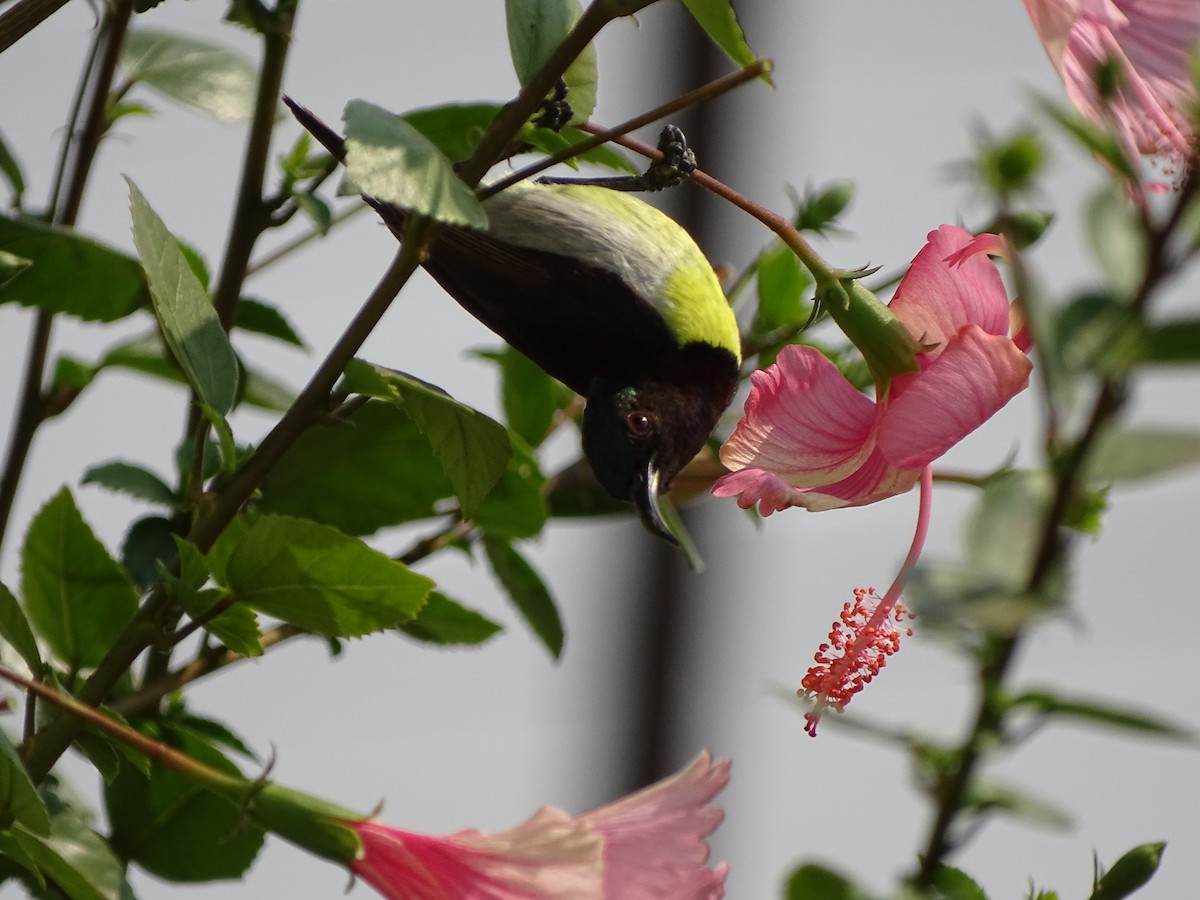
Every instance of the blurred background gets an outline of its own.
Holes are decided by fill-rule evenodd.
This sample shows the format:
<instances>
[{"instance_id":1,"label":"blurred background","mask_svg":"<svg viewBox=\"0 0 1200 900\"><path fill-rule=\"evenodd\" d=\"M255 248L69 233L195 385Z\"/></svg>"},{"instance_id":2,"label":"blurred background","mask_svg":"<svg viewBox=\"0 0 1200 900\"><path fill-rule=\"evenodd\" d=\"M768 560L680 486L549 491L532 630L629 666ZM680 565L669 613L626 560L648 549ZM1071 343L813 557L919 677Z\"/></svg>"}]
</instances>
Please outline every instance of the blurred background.
<instances>
[{"instance_id":1,"label":"blurred background","mask_svg":"<svg viewBox=\"0 0 1200 900\"><path fill-rule=\"evenodd\" d=\"M555 524L528 550L558 600L568 633L562 661L554 663L511 611L483 568L449 555L426 568L451 595L505 623L507 631L477 650L440 651L391 634L350 642L336 661L319 640L292 643L189 689L192 708L227 720L263 755L275 749L278 782L367 812L382 800L387 823L420 832L508 828L546 802L580 813L679 767L704 747L735 762L712 859L730 861L729 897L772 898L795 863L823 860L882 893L912 867L931 814L912 786L907 758L825 719L818 740L806 737L799 708L787 701L852 587L889 584L911 540L917 501L914 493L863 509L812 514L792 509L757 526L729 500L700 502L689 519L709 569L697 576L632 520ZM789 189L850 177L858 186L845 233L817 245L834 264L904 266L941 222L980 226L989 214L978 191L953 173L984 129L1000 134L1032 118L1029 92L1062 93L1020 2L753 2L736 4L752 49L775 60L775 90L755 82L684 120L704 169L770 207L790 212ZM1200 474L1114 490L1102 535L1076 555L1073 616L1041 628L1023 646L1015 681L1118 702L1200 725L1194 691L1200 609L1191 596L1200 575ZM1139 897L1191 897L1200 878L1200 757L1195 748L1055 725L990 772L1068 811L1075 826L1057 831L997 818L955 859L996 898L1023 896L1031 882L1073 898L1090 891L1093 851L1106 863L1143 841L1169 841L1161 871ZM503 100L515 93L501 2L302 2L284 88L332 123L351 97L401 111L450 101ZM218 263L232 207L245 134L142 93L155 119L125 118L101 149L79 228L130 251L126 172L175 233ZM114 552L140 505L78 481L89 464L118 456L166 473L184 421L184 391L111 370L69 412L40 431L18 498L0 579L18 585L20 537L31 516L63 483L71 485L89 522ZM250 283L251 292L281 307L311 347L309 356L247 335L238 344L262 368L299 387L392 258L393 237L365 215ZM30 205L42 201L95 14L76 1L0 56L0 130L25 167ZM615 124L725 70L675 3L661 3L608 29L599 40L600 98L595 121ZM463 353L496 340L421 274L400 297L360 355L418 375L487 412L498 408L493 367ZM974 679L963 661L919 629L851 713L953 740L963 732ZM1060 215L1031 262L1057 293L1086 284L1093 267L1077 211L1099 179L1092 165L1066 147L1054 155L1043 204ZM340 897L347 874L273 839L243 882L195 889L134 877L138 897ZM770 237L757 223L687 186L663 202L689 222L714 265L744 266ZM946 468L988 471L1010 457L1033 461L1039 437L1027 393L944 458ZM1130 410L1135 421L1197 426L1197 377L1174 374L1142 378ZM219 21L224 4L168 2L134 23L214 39L256 58L253 36ZM0 308L0 420L9 428L32 313L5 305ZM957 558L969 491L939 486L926 558ZM147 325L89 326L59 317L53 347L87 359ZM239 441L255 441L272 419L244 411L234 421ZM574 457L573 437L550 446L547 472ZM408 547L410 533L381 532L373 543L391 553ZM1195 311L1195 279L1162 307ZM98 794L88 768L69 764L84 795ZM286 122L278 133L283 153L299 130Z\"/></svg>"}]
</instances>

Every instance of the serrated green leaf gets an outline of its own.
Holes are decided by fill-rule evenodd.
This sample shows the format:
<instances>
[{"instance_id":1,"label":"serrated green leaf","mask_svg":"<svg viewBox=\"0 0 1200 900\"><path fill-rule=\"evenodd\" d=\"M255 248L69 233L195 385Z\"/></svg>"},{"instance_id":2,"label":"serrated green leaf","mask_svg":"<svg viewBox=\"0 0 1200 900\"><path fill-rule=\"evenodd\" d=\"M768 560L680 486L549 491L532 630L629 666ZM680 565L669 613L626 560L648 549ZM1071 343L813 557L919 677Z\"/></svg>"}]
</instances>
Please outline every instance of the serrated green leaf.
<instances>
[{"instance_id":1,"label":"serrated green leaf","mask_svg":"<svg viewBox=\"0 0 1200 900\"><path fill-rule=\"evenodd\" d=\"M503 475L475 512L472 520L487 533L510 538L528 539L538 535L546 523L549 513L542 490L545 482L533 453L516 439L513 445L513 455Z\"/></svg>"},{"instance_id":2,"label":"serrated green leaf","mask_svg":"<svg viewBox=\"0 0 1200 900\"><path fill-rule=\"evenodd\" d=\"M143 467L118 460L90 467L84 474L80 484L92 484L161 506L172 507L176 506L179 499L171 488L157 475Z\"/></svg>"},{"instance_id":3,"label":"serrated green leaf","mask_svg":"<svg viewBox=\"0 0 1200 900\"><path fill-rule=\"evenodd\" d=\"M138 589L144 591L159 579L159 563L168 564L175 556L174 532L175 527L170 520L162 516L146 516L134 522L128 531L122 544L122 563Z\"/></svg>"},{"instance_id":4,"label":"serrated green leaf","mask_svg":"<svg viewBox=\"0 0 1200 900\"><path fill-rule=\"evenodd\" d=\"M465 160L472 155L480 139L500 109L499 103L472 103L468 104L447 104L415 110L403 114L402 118L423 135L446 157L453 161Z\"/></svg>"},{"instance_id":5,"label":"serrated green leaf","mask_svg":"<svg viewBox=\"0 0 1200 900\"><path fill-rule=\"evenodd\" d=\"M471 518L506 470L512 451L507 430L489 417L456 401L447 394L410 376L354 359L346 369L346 384L351 391L389 400L403 409L429 441L435 456L452 485L466 518Z\"/></svg>"},{"instance_id":6,"label":"serrated green leaf","mask_svg":"<svg viewBox=\"0 0 1200 900\"><path fill-rule=\"evenodd\" d=\"M869 895L858 888L847 878L832 870L816 864L805 864L793 871L786 882L784 897L788 900L869 900Z\"/></svg>"},{"instance_id":7,"label":"serrated green leaf","mask_svg":"<svg viewBox=\"0 0 1200 900\"><path fill-rule=\"evenodd\" d=\"M242 297L239 302L235 317L235 325L238 329L274 338L301 348L306 348L306 345L287 319L276 307L254 298Z\"/></svg>"},{"instance_id":8,"label":"serrated green leaf","mask_svg":"<svg viewBox=\"0 0 1200 900\"><path fill-rule=\"evenodd\" d=\"M307 430L270 472L261 486L259 507L265 511L287 514L322 522L349 534L366 535L388 526L433 516L436 502L452 496L453 490L426 438L405 412L388 402L371 401L346 421Z\"/></svg>"},{"instance_id":9,"label":"serrated green leaf","mask_svg":"<svg viewBox=\"0 0 1200 900\"><path fill-rule=\"evenodd\" d=\"M235 751L253 761L259 761L259 757L240 736L223 723L214 719L189 713L181 706L170 715L169 722L172 729L193 734L215 747L224 747Z\"/></svg>"},{"instance_id":10,"label":"serrated green leaf","mask_svg":"<svg viewBox=\"0 0 1200 900\"><path fill-rule=\"evenodd\" d=\"M346 180L343 184L342 192L361 193L429 217L440 222L486 229L487 217L473 191L458 178L450 161L438 151L437 147L405 120L381 108L360 100L351 100L347 106L344 115L346 130Z\"/></svg>"},{"instance_id":11,"label":"serrated green leaf","mask_svg":"<svg viewBox=\"0 0 1200 900\"><path fill-rule=\"evenodd\" d=\"M755 55L748 45L730 0L683 0L684 5L714 43L738 66L744 67L755 62ZM770 83L768 75L762 77Z\"/></svg>"},{"instance_id":12,"label":"serrated green leaf","mask_svg":"<svg viewBox=\"0 0 1200 900\"><path fill-rule=\"evenodd\" d=\"M28 774L16 750L5 731L0 728L0 817L6 822L15 821L36 834L45 835L49 834L50 824L46 807Z\"/></svg>"},{"instance_id":13,"label":"serrated green leaf","mask_svg":"<svg viewBox=\"0 0 1200 900\"><path fill-rule=\"evenodd\" d=\"M159 570L171 596L193 620L205 615L215 606L229 596L229 591L223 588L202 589L210 576L208 562L194 545L177 536L175 540L180 563L180 575L176 579L164 567ZM255 657L262 655L261 633L256 614L247 606L235 603L214 617L206 621L202 628L228 648L244 656Z\"/></svg>"},{"instance_id":14,"label":"serrated green leaf","mask_svg":"<svg viewBox=\"0 0 1200 900\"><path fill-rule=\"evenodd\" d=\"M142 83L187 106L210 115L224 122L248 121L253 116L258 80L256 67L231 50L194 38L159 30L133 29L128 35L122 50L121 65L130 80Z\"/></svg>"},{"instance_id":15,"label":"serrated green leaf","mask_svg":"<svg viewBox=\"0 0 1200 900\"><path fill-rule=\"evenodd\" d=\"M8 147L2 136L0 136L0 172L9 183L13 193L13 206L19 206L26 185L20 165Z\"/></svg>"},{"instance_id":16,"label":"serrated green leaf","mask_svg":"<svg viewBox=\"0 0 1200 900\"><path fill-rule=\"evenodd\" d=\"M1011 699L1010 708L1017 710L1028 710L1041 715L1052 715L1081 722L1162 737L1191 741L1196 740L1196 734L1187 727L1136 709L1118 707L1104 702L1059 696L1051 691L1026 691Z\"/></svg>"},{"instance_id":17,"label":"serrated green leaf","mask_svg":"<svg viewBox=\"0 0 1200 900\"><path fill-rule=\"evenodd\" d=\"M154 309L164 337L200 400L224 415L231 410L238 393L239 373L237 359L208 296L183 256L175 239L132 181L128 179L133 221L134 242L150 283Z\"/></svg>"},{"instance_id":18,"label":"serrated green leaf","mask_svg":"<svg viewBox=\"0 0 1200 900\"><path fill-rule=\"evenodd\" d=\"M556 660L561 656L564 639L564 632L560 616L552 597L538 573L508 541L485 536L484 543L485 551L493 572L510 597L515 607Z\"/></svg>"},{"instance_id":19,"label":"serrated green leaf","mask_svg":"<svg viewBox=\"0 0 1200 900\"><path fill-rule=\"evenodd\" d=\"M112 844L118 853L158 877L175 882L199 882L241 877L253 862L264 842L264 831L250 824L243 810L225 798L212 793L194 781L165 768L154 768L147 776L126 765L114 783L105 788L105 799L112 830ZM207 741L191 731L165 725L159 739L201 763L229 775L240 776L239 769Z\"/></svg>"},{"instance_id":20,"label":"serrated green leaf","mask_svg":"<svg viewBox=\"0 0 1200 900\"><path fill-rule=\"evenodd\" d=\"M507 30L512 61L520 83L523 87L539 72L582 15L582 8L578 0L505 0ZM595 48L590 43L561 76L567 87L566 101L572 109L571 123L587 122L595 106L598 78Z\"/></svg>"},{"instance_id":21,"label":"serrated green leaf","mask_svg":"<svg viewBox=\"0 0 1200 900\"><path fill-rule=\"evenodd\" d=\"M278 515L264 515L251 525L230 556L225 574L239 602L289 623L329 637L352 637L394 627L417 616L435 583L358 540L314 522Z\"/></svg>"},{"instance_id":22,"label":"serrated green leaf","mask_svg":"<svg viewBox=\"0 0 1200 900\"><path fill-rule=\"evenodd\" d=\"M0 303L13 302L55 313L64 313L89 321L116 321L148 303L150 299L143 271L136 260L76 233L35 222L0 216L0 245L4 250L33 264L0 287Z\"/></svg>"},{"instance_id":23,"label":"serrated green leaf","mask_svg":"<svg viewBox=\"0 0 1200 900\"><path fill-rule=\"evenodd\" d=\"M1142 426L1138 427L1115 428L1103 434L1086 466L1089 479L1102 482L1132 480L1170 474L1200 464L1200 432L1179 429Z\"/></svg>"},{"instance_id":24,"label":"serrated green leaf","mask_svg":"<svg viewBox=\"0 0 1200 900\"><path fill-rule=\"evenodd\" d=\"M0 638L15 650L34 674L41 673L42 661L35 637L25 614L17 600L7 587L0 583Z\"/></svg>"},{"instance_id":25,"label":"serrated green leaf","mask_svg":"<svg viewBox=\"0 0 1200 900\"><path fill-rule=\"evenodd\" d=\"M10 832L27 855L69 900L128 900L133 895L124 877L124 868L107 842L91 829L80 813L43 788L42 795L50 815L50 834L43 837L18 826Z\"/></svg>"},{"instance_id":26,"label":"serrated green leaf","mask_svg":"<svg viewBox=\"0 0 1200 900\"><path fill-rule=\"evenodd\" d=\"M435 591L430 594L427 602L415 619L400 626L401 630L410 637L429 643L444 645L480 645L502 630L501 626L476 611L463 606L439 592Z\"/></svg>"},{"instance_id":27,"label":"serrated green leaf","mask_svg":"<svg viewBox=\"0 0 1200 900\"><path fill-rule=\"evenodd\" d=\"M1130 850L1115 862L1095 885L1089 900L1120 900L1129 896L1148 883L1159 867L1166 844L1162 842L1154 842L1141 845Z\"/></svg>"},{"instance_id":28,"label":"serrated green leaf","mask_svg":"<svg viewBox=\"0 0 1200 900\"><path fill-rule=\"evenodd\" d=\"M28 530L22 550L22 591L30 623L59 659L73 669L90 668L99 662L136 611L137 597L126 574L112 558L83 519L69 490L63 487L35 516Z\"/></svg>"}]
</instances>

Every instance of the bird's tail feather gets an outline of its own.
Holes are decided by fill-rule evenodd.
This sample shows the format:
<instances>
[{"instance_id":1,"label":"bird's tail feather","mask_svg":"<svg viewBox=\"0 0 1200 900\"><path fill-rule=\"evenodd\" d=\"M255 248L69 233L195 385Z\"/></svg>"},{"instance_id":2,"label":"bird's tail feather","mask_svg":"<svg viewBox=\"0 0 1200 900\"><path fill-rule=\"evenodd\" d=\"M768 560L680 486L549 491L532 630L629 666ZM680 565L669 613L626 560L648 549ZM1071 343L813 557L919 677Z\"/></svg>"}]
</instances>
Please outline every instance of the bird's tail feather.
<instances>
[{"instance_id":1,"label":"bird's tail feather","mask_svg":"<svg viewBox=\"0 0 1200 900\"><path fill-rule=\"evenodd\" d=\"M282 99L302 126L308 131L340 162L345 162L346 150L345 143L341 135L327 125L308 109L295 101L287 95L283 95Z\"/></svg>"}]
</instances>

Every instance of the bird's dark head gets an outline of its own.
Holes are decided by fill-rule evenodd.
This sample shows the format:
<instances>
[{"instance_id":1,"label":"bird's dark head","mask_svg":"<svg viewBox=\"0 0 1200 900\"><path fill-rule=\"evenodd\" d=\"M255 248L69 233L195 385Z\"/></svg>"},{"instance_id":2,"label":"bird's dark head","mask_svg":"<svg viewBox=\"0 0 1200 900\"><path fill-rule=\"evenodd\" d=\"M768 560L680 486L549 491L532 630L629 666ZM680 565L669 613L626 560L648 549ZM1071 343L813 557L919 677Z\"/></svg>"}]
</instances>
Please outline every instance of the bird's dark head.
<instances>
[{"instance_id":1,"label":"bird's dark head","mask_svg":"<svg viewBox=\"0 0 1200 900\"><path fill-rule=\"evenodd\" d=\"M701 450L730 399L733 388L710 384L678 383L674 380L649 380L630 385L597 378L589 392L583 425L583 450L599 483L615 498L632 502L648 530L676 545L679 541L664 521L659 508L659 495L666 492L675 476Z\"/></svg>"}]
</instances>

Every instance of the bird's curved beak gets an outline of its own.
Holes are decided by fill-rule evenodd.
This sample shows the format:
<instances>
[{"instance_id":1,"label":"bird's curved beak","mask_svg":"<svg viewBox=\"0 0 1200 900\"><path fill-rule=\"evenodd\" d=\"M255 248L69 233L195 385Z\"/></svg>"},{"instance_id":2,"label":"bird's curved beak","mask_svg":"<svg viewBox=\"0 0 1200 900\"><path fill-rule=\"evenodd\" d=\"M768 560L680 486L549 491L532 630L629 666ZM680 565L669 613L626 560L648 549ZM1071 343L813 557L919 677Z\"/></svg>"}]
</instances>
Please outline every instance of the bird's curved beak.
<instances>
[{"instance_id":1,"label":"bird's curved beak","mask_svg":"<svg viewBox=\"0 0 1200 900\"><path fill-rule=\"evenodd\" d=\"M645 526L652 532L677 547L681 545L681 541L668 524L662 515L659 504L660 474L652 459L644 469L636 472L631 497Z\"/></svg>"}]
</instances>

